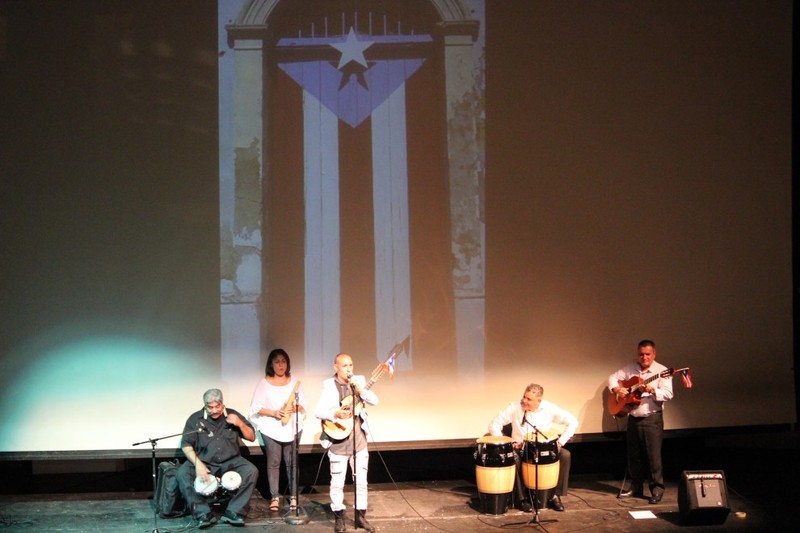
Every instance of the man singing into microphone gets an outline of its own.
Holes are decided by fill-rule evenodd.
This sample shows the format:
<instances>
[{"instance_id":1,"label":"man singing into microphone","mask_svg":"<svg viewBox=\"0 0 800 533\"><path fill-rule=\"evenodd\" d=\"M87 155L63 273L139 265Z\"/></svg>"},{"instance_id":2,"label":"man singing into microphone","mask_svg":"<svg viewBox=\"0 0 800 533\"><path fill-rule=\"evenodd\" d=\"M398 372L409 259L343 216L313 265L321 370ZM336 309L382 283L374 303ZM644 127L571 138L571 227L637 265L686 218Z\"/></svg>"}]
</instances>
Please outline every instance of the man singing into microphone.
<instances>
[{"instance_id":1,"label":"man singing into microphone","mask_svg":"<svg viewBox=\"0 0 800 533\"><path fill-rule=\"evenodd\" d=\"M338 533L346 530L344 496L343 492L348 461L355 477L355 525L369 532L376 530L365 518L368 500L367 477L369 456L367 447L368 428L366 412L362 404L375 405L379 402L375 393L365 388L365 377L353 375L353 362L351 356L345 353L340 353L335 357L334 364L335 376L324 381L320 399L315 411L315 416L322 421L323 431L320 440L323 447L328 448L331 478L330 490L331 508L335 516L334 532Z\"/></svg>"},{"instance_id":2,"label":"man singing into microphone","mask_svg":"<svg viewBox=\"0 0 800 533\"><path fill-rule=\"evenodd\" d=\"M544 443L555 439L559 454L559 469L558 482L555 488L539 492L539 502L546 502L547 506L558 511L563 511L564 507L560 497L567 494L569 473L571 462L571 454L564 446L577 430L578 422L573 415L543 398L543 386L531 382L525 389L522 399L518 402L512 402L497 415L489 424L488 433L494 436L501 436L505 426L510 425L513 444L518 453L522 451L524 443L532 447L535 442ZM519 507L526 512L532 510L529 501L522 489L519 476L517 474L516 493L520 502Z\"/></svg>"},{"instance_id":3,"label":"man singing into microphone","mask_svg":"<svg viewBox=\"0 0 800 533\"><path fill-rule=\"evenodd\" d=\"M243 526L249 507L250 499L258 477L258 469L251 463L240 455L240 438L253 442L256 439L254 429L248 420L237 411L224 406L222 392L218 389L210 389L203 394L204 408L189 416L184 427L181 447L188 461L180 466L176 475L180 490L201 530L216 523L216 518L211 509L208 498L198 493L195 487L196 478L200 478L204 484L208 484L213 476L217 478L230 471L238 473L241 478L241 483L229 501L226 509L222 516L222 521L235 526Z\"/></svg>"}]
</instances>

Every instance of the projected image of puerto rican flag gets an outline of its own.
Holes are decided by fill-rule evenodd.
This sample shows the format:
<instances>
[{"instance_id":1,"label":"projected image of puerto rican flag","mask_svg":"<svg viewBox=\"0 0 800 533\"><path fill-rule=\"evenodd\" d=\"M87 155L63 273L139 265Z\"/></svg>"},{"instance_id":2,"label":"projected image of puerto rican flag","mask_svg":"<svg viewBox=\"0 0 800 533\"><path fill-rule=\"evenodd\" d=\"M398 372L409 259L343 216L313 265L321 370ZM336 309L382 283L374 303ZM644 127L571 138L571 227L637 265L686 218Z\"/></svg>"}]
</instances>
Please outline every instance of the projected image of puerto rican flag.
<instances>
[{"instance_id":1,"label":"projected image of puerto rican flag","mask_svg":"<svg viewBox=\"0 0 800 533\"><path fill-rule=\"evenodd\" d=\"M410 161L420 154L409 156L409 116L418 113L408 104L407 84L431 54L433 38L425 34L366 35L353 28L339 36L280 38L270 52L277 67L301 90L302 124L298 139L302 162L297 161L293 168L302 167L304 228L303 242L304 340L307 368L328 368L331 354L343 346L358 345L368 327L372 338L364 347L375 354L382 361L393 345L412 334L412 247L410 240L409 199ZM273 149L280 160L295 151L285 122L273 127ZM280 85L272 105L285 108L293 100L285 95L285 84ZM398 362L398 367L412 368L411 353ZM353 239L353 227L364 228L364 233ZM347 270L355 263L368 272ZM353 220L366 212L370 219ZM361 286L371 282L370 291Z\"/></svg>"}]
</instances>

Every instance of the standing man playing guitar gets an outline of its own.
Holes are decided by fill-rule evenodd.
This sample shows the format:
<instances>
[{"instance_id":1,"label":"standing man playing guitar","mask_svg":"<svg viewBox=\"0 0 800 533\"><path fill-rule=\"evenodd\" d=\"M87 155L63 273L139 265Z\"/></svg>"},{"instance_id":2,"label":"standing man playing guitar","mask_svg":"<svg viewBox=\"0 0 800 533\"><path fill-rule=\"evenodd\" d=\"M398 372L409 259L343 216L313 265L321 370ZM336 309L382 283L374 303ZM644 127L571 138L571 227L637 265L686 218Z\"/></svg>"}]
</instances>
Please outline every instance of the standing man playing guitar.
<instances>
[{"instance_id":1,"label":"standing man playing guitar","mask_svg":"<svg viewBox=\"0 0 800 533\"><path fill-rule=\"evenodd\" d=\"M630 407L627 429L627 462L631 480L630 488L620 493L620 497L644 497L643 488L645 477L649 475L649 484L651 495L648 501L652 504L660 503L664 493L664 484L661 451L664 425L663 418L663 404L673 398L672 374L670 370L656 361L656 350L654 341L645 339L639 342L636 361L627 365L613 373L608 379L608 388L618 403L624 403Z\"/></svg>"},{"instance_id":2,"label":"standing man playing guitar","mask_svg":"<svg viewBox=\"0 0 800 533\"><path fill-rule=\"evenodd\" d=\"M335 375L323 382L323 388L318 405L315 410L315 416L321 420L323 425L323 432L320 438L322 446L328 449L331 478L330 490L331 508L335 516L334 532L338 533L346 530L344 496L345 477L349 463L355 479L355 525L369 532L376 530L365 518L368 500L367 478L369 455L367 446L368 442L368 427L365 410L363 404L374 405L378 403L378 396L368 388L364 376L353 376L353 362L351 356L345 353L340 353L335 357L334 364ZM331 437L330 433L335 433L336 438ZM327 434L326 426L331 428Z\"/></svg>"}]
</instances>

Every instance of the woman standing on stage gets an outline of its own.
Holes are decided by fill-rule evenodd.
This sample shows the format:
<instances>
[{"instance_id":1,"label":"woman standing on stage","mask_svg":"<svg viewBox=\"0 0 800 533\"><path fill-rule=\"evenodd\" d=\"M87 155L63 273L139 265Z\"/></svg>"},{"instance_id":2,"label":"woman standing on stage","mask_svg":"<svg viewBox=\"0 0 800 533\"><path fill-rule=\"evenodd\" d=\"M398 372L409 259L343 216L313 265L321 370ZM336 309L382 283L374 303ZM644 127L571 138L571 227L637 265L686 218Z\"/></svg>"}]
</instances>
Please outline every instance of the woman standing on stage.
<instances>
[{"instance_id":1,"label":"woman standing on stage","mask_svg":"<svg viewBox=\"0 0 800 533\"><path fill-rule=\"evenodd\" d=\"M261 434L262 450L266 458L269 489L271 496L270 511L275 512L280 511L280 465L283 458L289 484L289 503L291 511L296 509L296 482L292 461L293 451L292 446L296 436L298 443L302 432L305 415L304 396L301 384L291 373L291 363L287 352L278 348L271 351L266 362L265 375L256 386L250 408L251 420ZM295 421L295 393L297 393L297 408L299 412L299 419Z\"/></svg>"}]
</instances>

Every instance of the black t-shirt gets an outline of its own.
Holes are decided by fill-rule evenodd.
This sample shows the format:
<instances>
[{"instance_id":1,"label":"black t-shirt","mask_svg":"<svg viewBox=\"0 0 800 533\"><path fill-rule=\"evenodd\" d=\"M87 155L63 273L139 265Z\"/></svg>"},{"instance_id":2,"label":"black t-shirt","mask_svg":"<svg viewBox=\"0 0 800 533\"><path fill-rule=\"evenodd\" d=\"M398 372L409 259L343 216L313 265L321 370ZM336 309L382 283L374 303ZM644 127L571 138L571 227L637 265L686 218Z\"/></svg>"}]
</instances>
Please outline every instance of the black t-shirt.
<instances>
[{"instance_id":1,"label":"black t-shirt","mask_svg":"<svg viewBox=\"0 0 800 533\"><path fill-rule=\"evenodd\" d=\"M238 427L227 422L225 414L220 415L216 420L209 416L205 419L205 409L201 409L188 417L183 432L188 433L182 436L181 447L192 446L201 461L208 465L220 465L231 459L240 455L240 440L243 436ZM252 424L240 413L230 408L226 408L227 414L236 414L243 421L252 428ZM197 428L206 427L203 431L197 433Z\"/></svg>"}]
</instances>

